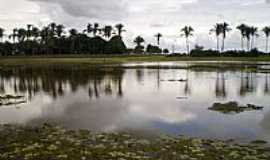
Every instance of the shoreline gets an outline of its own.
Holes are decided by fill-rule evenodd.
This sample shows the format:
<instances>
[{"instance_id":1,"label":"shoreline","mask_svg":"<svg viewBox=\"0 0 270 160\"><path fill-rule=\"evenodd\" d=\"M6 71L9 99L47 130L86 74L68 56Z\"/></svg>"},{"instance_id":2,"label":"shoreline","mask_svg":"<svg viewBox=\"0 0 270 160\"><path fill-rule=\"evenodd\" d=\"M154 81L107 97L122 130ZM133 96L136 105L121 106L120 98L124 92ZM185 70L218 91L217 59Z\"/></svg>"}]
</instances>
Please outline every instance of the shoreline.
<instances>
[{"instance_id":1,"label":"shoreline","mask_svg":"<svg viewBox=\"0 0 270 160\"><path fill-rule=\"evenodd\" d=\"M4 57L0 57L0 65L7 65L11 66L22 65L33 65L56 64L68 64L91 65L98 65L117 64L121 64L131 62L165 62L186 61L194 62L198 61L221 62L270 62L270 56L250 57L168 57L164 55L61 55L57 56L50 55L46 56L24 56Z\"/></svg>"},{"instance_id":2,"label":"shoreline","mask_svg":"<svg viewBox=\"0 0 270 160\"><path fill-rule=\"evenodd\" d=\"M41 160L50 159L68 159L72 160L103 159L124 159L128 160L143 159L147 159L151 160L158 159L165 160L169 159L192 160L213 160L217 159L244 160L263 160L270 159L270 148L266 147L264 141L257 141L252 144L245 145L212 139L189 138L184 136L174 137L162 137L151 140L139 138L125 133L92 133L87 130L67 130L61 127L45 124L38 127L26 127L11 125L0 125L0 145L0 159L8 159L12 160L21 159L37 159Z\"/></svg>"}]
</instances>

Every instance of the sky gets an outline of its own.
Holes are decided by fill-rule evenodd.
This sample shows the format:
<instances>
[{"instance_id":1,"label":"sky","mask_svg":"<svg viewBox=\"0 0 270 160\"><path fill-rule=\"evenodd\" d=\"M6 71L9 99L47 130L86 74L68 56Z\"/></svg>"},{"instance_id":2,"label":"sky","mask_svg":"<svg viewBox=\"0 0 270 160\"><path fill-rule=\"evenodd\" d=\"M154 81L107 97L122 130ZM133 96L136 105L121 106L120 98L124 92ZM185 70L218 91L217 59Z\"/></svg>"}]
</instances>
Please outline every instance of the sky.
<instances>
[{"instance_id":1,"label":"sky","mask_svg":"<svg viewBox=\"0 0 270 160\"><path fill-rule=\"evenodd\" d=\"M264 26L270 25L270 0L165 0L138 0L134 1L128 0L0 0L0 26L6 28L7 32L16 27L25 27L26 24L34 24L41 27L51 22L62 23L68 28L74 27L80 30L84 29L87 23L96 23L113 25L119 23L123 23L127 31L124 35L125 41L129 47L134 46L133 39L140 34L148 43L157 44L154 35L159 32L163 34L161 42L161 46L171 49L174 45L177 51L181 51L185 50L185 42L184 38L180 36L180 29L186 25L191 25L195 31L191 41L192 47L196 44L205 46L205 48L215 48L216 44L215 36L209 35L209 31L215 23L226 21L234 28L240 23L244 23L262 28ZM229 49L239 48L240 44L240 36L238 31L234 29L230 32L226 41L226 47ZM257 46L261 49L265 49L265 45L263 33L259 33L262 35L256 41Z\"/></svg>"}]
</instances>

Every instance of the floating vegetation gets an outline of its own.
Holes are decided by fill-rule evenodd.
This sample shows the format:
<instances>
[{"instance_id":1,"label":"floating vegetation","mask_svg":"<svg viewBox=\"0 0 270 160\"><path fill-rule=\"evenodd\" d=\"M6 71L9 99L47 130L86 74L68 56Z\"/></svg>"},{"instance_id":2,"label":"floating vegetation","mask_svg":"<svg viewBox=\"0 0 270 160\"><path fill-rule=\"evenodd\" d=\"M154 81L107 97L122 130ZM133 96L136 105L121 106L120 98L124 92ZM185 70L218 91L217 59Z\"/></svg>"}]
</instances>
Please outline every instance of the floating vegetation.
<instances>
[{"instance_id":1,"label":"floating vegetation","mask_svg":"<svg viewBox=\"0 0 270 160\"><path fill-rule=\"evenodd\" d=\"M214 103L212 107L208 108L210 110L217 111L225 114L234 113L239 113L247 111L262 110L263 110L264 107L258 106L251 104L247 104L246 106L242 106L240 105L236 102L229 102L227 103L223 103L225 104L219 103Z\"/></svg>"},{"instance_id":2,"label":"floating vegetation","mask_svg":"<svg viewBox=\"0 0 270 160\"><path fill-rule=\"evenodd\" d=\"M8 95L3 95L5 96L0 96L0 106L4 106L17 105L22 104L28 102L26 101L24 96L20 96Z\"/></svg>"},{"instance_id":3,"label":"floating vegetation","mask_svg":"<svg viewBox=\"0 0 270 160\"><path fill-rule=\"evenodd\" d=\"M70 160L88 160L92 159L99 160L104 160L108 159L113 160L140 160L144 159L151 160L166 160L170 159L181 160L215 160L219 159L230 160L266 160L270 159L270 150L261 146L257 145L246 145L230 144L224 141L216 140L208 140L193 138L188 138L183 136L174 138L170 137L162 137L150 140L137 138L128 134L120 133L92 133L86 130L75 131L69 130L59 127L49 125L45 125L41 127L24 127L8 125L0 126L0 159L7 160L46 160L50 159L57 160L61 160L65 159Z\"/></svg>"},{"instance_id":4,"label":"floating vegetation","mask_svg":"<svg viewBox=\"0 0 270 160\"><path fill-rule=\"evenodd\" d=\"M168 80L160 80L162 81L175 82L187 82L187 80L185 79L170 79Z\"/></svg>"}]
</instances>

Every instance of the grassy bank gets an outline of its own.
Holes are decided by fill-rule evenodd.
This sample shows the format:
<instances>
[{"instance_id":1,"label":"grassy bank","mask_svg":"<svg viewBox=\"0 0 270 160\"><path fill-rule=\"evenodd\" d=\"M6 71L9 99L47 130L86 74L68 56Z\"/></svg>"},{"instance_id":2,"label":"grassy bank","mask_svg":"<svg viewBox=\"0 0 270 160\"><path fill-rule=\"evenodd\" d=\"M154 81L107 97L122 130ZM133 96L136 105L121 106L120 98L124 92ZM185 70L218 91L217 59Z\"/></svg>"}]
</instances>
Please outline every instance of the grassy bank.
<instances>
[{"instance_id":1,"label":"grassy bank","mask_svg":"<svg viewBox=\"0 0 270 160\"><path fill-rule=\"evenodd\" d=\"M253 61L251 62L263 61L270 62L270 57L263 57L265 56L259 57L167 57L163 55L117 55L113 56L109 55L102 55L94 56L96 55L91 56L87 55L62 55L60 56L34 56L26 57L22 56L10 57L0 57L0 65L26 65L61 64L115 64L131 62L153 62L176 61Z\"/></svg>"},{"instance_id":2,"label":"grassy bank","mask_svg":"<svg viewBox=\"0 0 270 160\"><path fill-rule=\"evenodd\" d=\"M257 141L257 144L240 145L218 140L207 140L183 137L174 138L170 137L163 137L151 140L143 139L126 134L120 133L95 134L85 130L83 131L73 131L48 125L36 128L22 127L8 125L0 127L0 160L46 160L50 159L57 160L88 160L92 159L99 160L104 160L108 159L113 160L139 160L143 159L154 160L214 160L220 159L229 160L265 160L270 159L270 150L262 146L263 141Z\"/></svg>"}]
</instances>

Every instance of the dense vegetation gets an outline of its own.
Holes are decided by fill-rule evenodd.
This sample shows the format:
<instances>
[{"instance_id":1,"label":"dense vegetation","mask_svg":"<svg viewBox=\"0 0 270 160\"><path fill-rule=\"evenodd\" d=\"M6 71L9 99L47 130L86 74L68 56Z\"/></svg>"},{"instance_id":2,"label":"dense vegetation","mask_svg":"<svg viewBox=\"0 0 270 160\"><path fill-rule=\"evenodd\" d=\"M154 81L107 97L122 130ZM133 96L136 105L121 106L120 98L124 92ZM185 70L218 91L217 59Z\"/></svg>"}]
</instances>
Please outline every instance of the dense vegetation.
<instances>
[{"instance_id":1,"label":"dense vegetation","mask_svg":"<svg viewBox=\"0 0 270 160\"><path fill-rule=\"evenodd\" d=\"M15 28L10 35L5 34L5 30L0 27L0 55L40 55L63 54L123 54L134 53L138 54L147 53L169 53L169 50L160 48L160 41L163 36L160 32L153 36L156 37L157 45L149 44L145 46L145 41L142 36L138 36L134 39L135 49L128 49L123 40L122 37L123 32L125 32L124 25L120 24L115 25L114 27L110 25L101 26L97 23L87 25L81 32L73 28L67 30L63 24L50 23L50 24L42 28L41 29L33 25L28 24L26 28ZM227 22L214 24L214 28L210 29L210 33L215 35L217 42L216 50L204 50L204 48L197 45L194 49L191 50L190 42L189 38L194 35L195 30L190 26L186 26L181 29L181 37L186 38L186 55L199 57L204 56L256 56L264 54L264 53L258 51L254 42L257 37L259 37L259 30L257 27L244 24L238 26L235 28L241 32L241 51L225 51L225 41L228 34L232 29ZM266 26L261 30L264 34L265 40L265 52L268 54L270 30L270 26ZM4 38L10 40L3 42ZM220 45L220 37L222 41Z\"/></svg>"}]
</instances>

